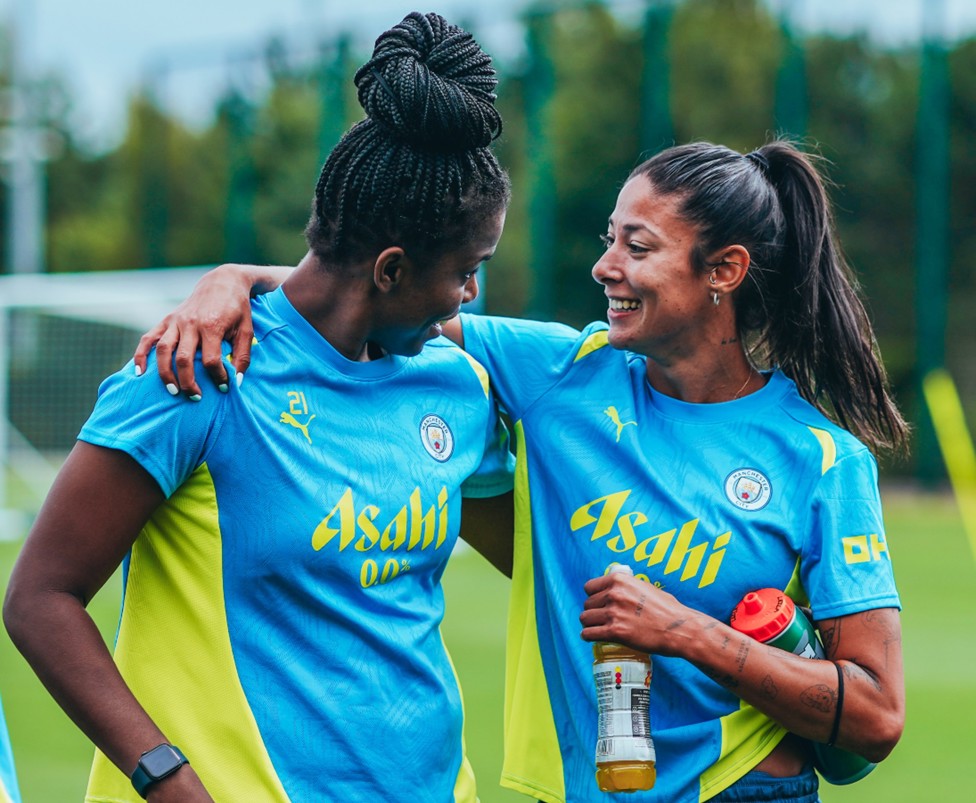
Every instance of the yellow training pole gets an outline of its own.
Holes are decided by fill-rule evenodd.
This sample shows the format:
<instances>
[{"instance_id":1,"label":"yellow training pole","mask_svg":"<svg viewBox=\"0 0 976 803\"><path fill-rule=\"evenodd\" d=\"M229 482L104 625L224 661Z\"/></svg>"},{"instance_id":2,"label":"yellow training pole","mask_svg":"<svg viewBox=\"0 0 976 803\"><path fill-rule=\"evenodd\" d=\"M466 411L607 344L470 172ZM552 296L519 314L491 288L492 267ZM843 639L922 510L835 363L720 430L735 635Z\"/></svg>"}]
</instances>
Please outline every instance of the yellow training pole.
<instances>
[{"instance_id":1,"label":"yellow training pole","mask_svg":"<svg viewBox=\"0 0 976 803\"><path fill-rule=\"evenodd\" d=\"M952 378L945 369L936 369L927 374L923 381L923 391L960 511L974 557L976 559L976 450L966 422L961 402Z\"/></svg>"}]
</instances>

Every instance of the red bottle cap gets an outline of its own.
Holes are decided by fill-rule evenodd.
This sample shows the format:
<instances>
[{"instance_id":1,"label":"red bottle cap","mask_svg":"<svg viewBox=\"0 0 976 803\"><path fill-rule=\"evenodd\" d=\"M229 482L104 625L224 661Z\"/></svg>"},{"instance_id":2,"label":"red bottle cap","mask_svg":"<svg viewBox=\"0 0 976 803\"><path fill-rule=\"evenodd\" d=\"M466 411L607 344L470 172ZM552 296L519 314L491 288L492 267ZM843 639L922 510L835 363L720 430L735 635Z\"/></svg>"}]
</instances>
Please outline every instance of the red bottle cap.
<instances>
[{"instance_id":1,"label":"red bottle cap","mask_svg":"<svg viewBox=\"0 0 976 803\"><path fill-rule=\"evenodd\" d=\"M730 620L730 627L761 642L765 642L775 638L789 626L794 617L795 608L792 600L782 591L772 588L765 588L746 594L733 611Z\"/></svg>"}]
</instances>

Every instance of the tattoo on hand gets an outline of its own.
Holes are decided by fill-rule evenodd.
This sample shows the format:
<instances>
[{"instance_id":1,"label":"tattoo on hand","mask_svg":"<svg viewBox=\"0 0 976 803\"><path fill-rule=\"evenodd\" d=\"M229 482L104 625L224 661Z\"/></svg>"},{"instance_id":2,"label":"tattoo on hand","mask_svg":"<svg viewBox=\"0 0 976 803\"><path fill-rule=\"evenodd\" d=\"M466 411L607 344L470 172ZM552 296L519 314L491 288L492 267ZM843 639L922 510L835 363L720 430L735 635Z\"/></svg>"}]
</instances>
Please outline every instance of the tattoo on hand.
<instances>
[{"instance_id":1,"label":"tattoo on hand","mask_svg":"<svg viewBox=\"0 0 976 803\"><path fill-rule=\"evenodd\" d=\"M827 686L822 684L818 684L803 691L800 696L801 701L806 705L822 712L827 713L833 710L836 703L836 692Z\"/></svg>"},{"instance_id":2,"label":"tattoo on hand","mask_svg":"<svg viewBox=\"0 0 976 803\"><path fill-rule=\"evenodd\" d=\"M686 623L687 619L678 619L668 625L666 629L669 631L676 629L680 627Z\"/></svg>"},{"instance_id":3,"label":"tattoo on hand","mask_svg":"<svg viewBox=\"0 0 976 803\"><path fill-rule=\"evenodd\" d=\"M635 613L639 616L644 608L644 602L647 596L642 594L639 598L638 603L635 609Z\"/></svg>"}]
</instances>

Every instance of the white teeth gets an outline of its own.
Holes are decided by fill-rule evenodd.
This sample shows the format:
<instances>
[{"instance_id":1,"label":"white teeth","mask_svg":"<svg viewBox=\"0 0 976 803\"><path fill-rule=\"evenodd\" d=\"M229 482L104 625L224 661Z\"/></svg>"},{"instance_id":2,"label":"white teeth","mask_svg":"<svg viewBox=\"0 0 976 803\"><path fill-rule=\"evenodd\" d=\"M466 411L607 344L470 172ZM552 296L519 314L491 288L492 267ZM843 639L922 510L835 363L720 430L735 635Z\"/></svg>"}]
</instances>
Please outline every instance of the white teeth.
<instances>
[{"instance_id":1,"label":"white teeth","mask_svg":"<svg viewBox=\"0 0 976 803\"><path fill-rule=\"evenodd\" d=\"M609 308L612 310L633 310L638 308L641 306L641 302L636 300L620 299L611 298L609 301Z\"/></svg>"}]
</instances>

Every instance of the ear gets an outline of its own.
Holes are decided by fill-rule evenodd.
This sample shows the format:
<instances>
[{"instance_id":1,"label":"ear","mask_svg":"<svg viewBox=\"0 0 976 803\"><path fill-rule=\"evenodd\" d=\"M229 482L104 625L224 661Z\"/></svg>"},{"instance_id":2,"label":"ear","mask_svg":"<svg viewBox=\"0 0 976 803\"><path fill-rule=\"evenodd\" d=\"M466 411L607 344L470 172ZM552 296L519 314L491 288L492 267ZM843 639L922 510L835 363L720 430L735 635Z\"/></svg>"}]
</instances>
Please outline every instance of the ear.
<instances>
[{"instance_id":1,"label":"ear","mask_svg":"<svg viewBox=\"0 0 976 803\"><path fill-rule=\"evenodd\" d=\"M385 249L375 258L373 269L373 280L376 287L382 292L390 292L402 281L407 260L404 249L398 246L392 246Z\"/></svg>"},{"instance_id":2,"label":"ear","mask_svg":"<svg viewBox=\"0 0 976 803\"><path fill-rule=\"evenodd\" d=\"M750 256L748 250L743 246L736 244L724 248L714 253L708 264L714 267L707 275L710 289L730 294L744 281L750 265ZM714 276L714 282L710 278Z\"/></svg>"}]
</instances>

